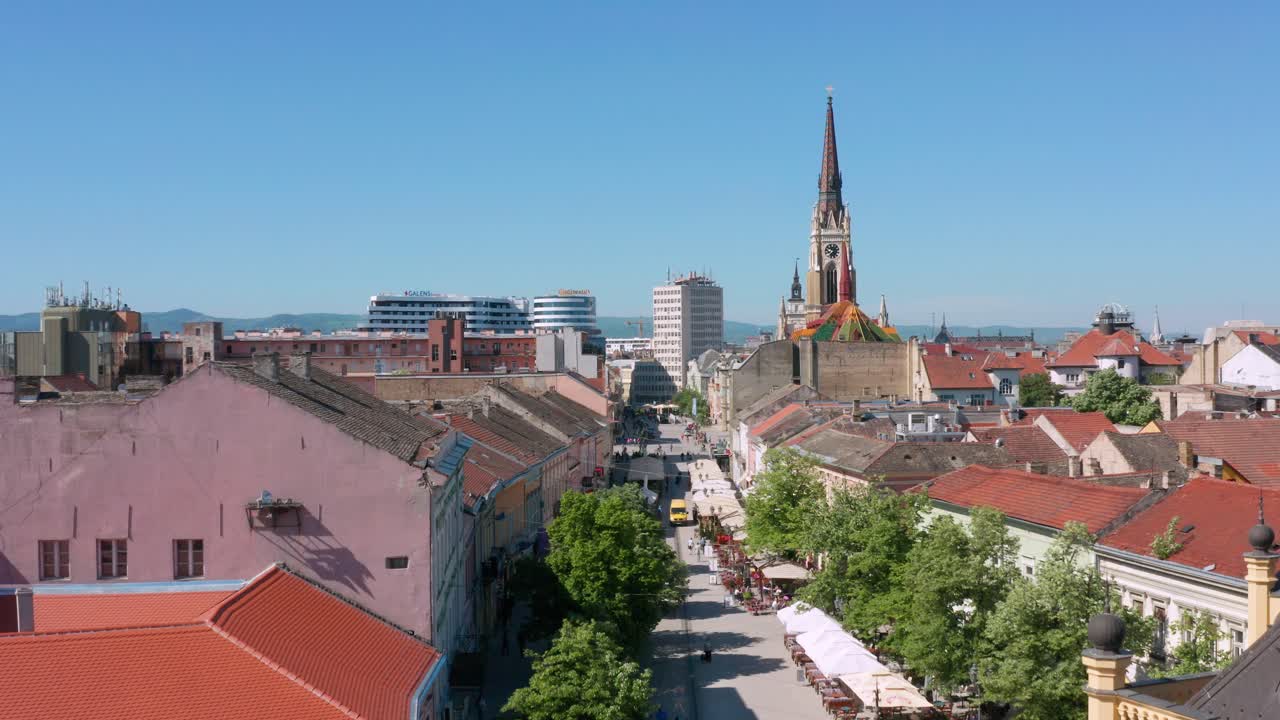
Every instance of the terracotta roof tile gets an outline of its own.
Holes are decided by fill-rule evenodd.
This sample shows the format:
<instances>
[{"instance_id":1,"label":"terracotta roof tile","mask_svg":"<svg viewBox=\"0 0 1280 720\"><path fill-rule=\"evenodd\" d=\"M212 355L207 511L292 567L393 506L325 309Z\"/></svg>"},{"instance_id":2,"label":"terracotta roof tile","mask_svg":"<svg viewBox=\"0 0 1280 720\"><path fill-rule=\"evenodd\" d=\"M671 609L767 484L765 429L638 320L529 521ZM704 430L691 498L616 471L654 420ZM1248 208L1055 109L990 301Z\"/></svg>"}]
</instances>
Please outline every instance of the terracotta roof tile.
<instances>
[{"instance_id":1,"label":"terracotta roof tile","mask_svg":"<svg viewBox=\"0 0 1280 720\"><path fill-rule=\"evenodd\" d=\"M1269 525L1280 528L1280 490L1264 490L1244 484L1197 476L1158 502L1138 514L1104 539L1102 545L1152 557L1151 546L1154 536L1165 531L1171 519L1177 516L1179 529L1192 526L1190 532L1178 532L1175 539L1183 547L1166 559L1201 570L1213 565L1213 572L1235 578L1243 578L1245 570L1242 554L1251 550L1247 537L1248 530L1257 522L1259 493L1264 495Z\"/></svg>"},{"instance_id":2,"label":"terracotta roof tile","mask_svg":"<svg viewBox=\"0 0 1280 720\"><path fill-rule=\"evenodd\" d=\"M1102 412L1091 412L1081 413L1069 408L1057 409L1024 409L1025 416L1017 425L1034 424L1038 418L1043 416L1074 450L1079 451L1086 447L1102 432L1115 431L1115 427Z\"/></svg>"},{"instance_id":3,"label":"terracotta roof tile","mask_svg":"<svg viewBox=\"0 0 1280 720\"><path fill-rule=\"evenodd\" d=\"M59 594L37 593L33 596L35 628L38 633L84 630L132 628L187 624L216 604L226 599L233 591L218 591L97 594Z\"/></svg>"},{"instance_id":4,"label":"terracotta roof tile","mask_svg":"<svg viewBox=\"0 0 1280 720\"><path fill-rule=\"evenodd\" d=\"M437 650L407 633L298 576L277 567L271 569L203 616L215 630L240 643L364 718L408 718L411 694L429 667L440 658Z\"/></svg>"},{"instance_id":5,"label":"terracotta roof tile","mask_svg":"<svg viewBox=\"0 0 1280 720\"><path fill-rule=\"evenodd\" d=\"M995 469L978 464L936 478L926 487L930 498L965 507L990 507L1002 511L1006 516L1062 530L1069 521L1081 522L1095 534L1116 520L1147 495L1147 491L1141 488L1098 485L1076 479L1042 475L1014 469Z\"/></svg>"},{"instance_id":6,"label":"terracotta roof tile","mask_svg":"<svg viewBox=\"0 0 1280 720\"><path fill-rule=\"evenodd\" d=\"M1015 425L1011 426L986 428L972 428L970 432L978 443L995 444L997 440L1002 440L1005 451L1017 462L1039 462L1055 464L1067 462L1067 455L1040 427L1032 425Z\"/></svg>"},{"instance_id":7,"label":"terracotta roof tile","mask_svg":"<svg viewBox=\"0 0 1280 720\"><path fill-rule=\"evenodd\" d=\"M527 466L480 442L474 442L466 455L463 466L463 478L464 500L468 506L472 505L475 499L487 495L497 484L516 476L525 470Z\"/></svg>"},{"instance_id":8,"label":"terracotta roof tile","mask_svg":"<svg viewBox=\"0 0 1280 720\"><path fill-rule=\"evenodd\" d=\"M105 629L91 629L105 622L127 622L120 613L124 592L109 599L92 594L36 595L37 607L55 613L54 620L36 621L56 631L0 635L0 655L6 659L6 671L0 674L0 697L4 697L4 717L17 720L86 717L135 720L287 717L300 720L326 720L355 717L392 720L408 717L413 692L440 658L436 649L343 599L275 565L238 590L209 607L202 596L219 593L136 593L127 595L140 610L137 622L178 623L185 616L185 624ZM78 611L65 606L78 601L87 605Z\"/></svg>"},{"instance_id":9,"label":"terracotta roof tile","mask_svg":"<svg viewBox=\"0 0 1280 720\"><path fill-rule=\"evenodd\" d=\"M1269 332L1255 331L1235 331L1234 334L1241 340L1247 344L1250 342L1250 335L1255 336L1258 342L1264 345L1273 345L1280 344L1280 336Z\"/></svg>"},{"instance_id":10,"label":"terracotta roof tile","mask_svg":"<svg viewBox=\"0 0 1280 720\"><path fill-rule=\"evenodd\" d=\"M988 353L977 353L979 354L926 355L922 358L925 370L929 379L930 386L935 389L992 389L992 383L983 369Z\"/></svg>"},{"instance_id":11,"label":"terracotta roof tile","mask_svg":"<svg viewBox=\"0 0 1280 720\"><path fill-rule=\"evenodd\" d=\"M1138 354L1143 365L1170 366L1177 366L1181 364L1178 360L1152 346L1148 343L1139 341L1127 331L1117 331L1111 335L1104 335L1096 328L1080 337L1065 353L1046 364L1050 367L1097 367L1097 356L1120 351L1127 355ZM1131 352L1136 347L1137 353Z\"/></svg>"},{"instance_id":12,"label":"terracotta roof tile","mask_svg":"<svg viewBox=\"0 0 1280 720\"><path fill-rule=\"evenodd\" d=\"M1045 357L1033 357L1030 352L1019 351L1012 355L1002 352L993 352L988 355L983 367L985 371L1004 369L1014 369L1019 370L1021 375L1036 374L1046 374Z\"/></svg>"},{"instance_id":13,"label":"terracotta roof tile","mask_svg":"<svg viewBox=\"0 0 1280 720\"><path fill-rule=\"evenodd\" d=\"M1219 458L1227 462L1254 485L1280 487L1280 421L1272 418L1204 420L1180 418L1175 420L1158 422L1159 427L1176 441L1190 441L1195 455Z\"/></svg>"}]
</instances>

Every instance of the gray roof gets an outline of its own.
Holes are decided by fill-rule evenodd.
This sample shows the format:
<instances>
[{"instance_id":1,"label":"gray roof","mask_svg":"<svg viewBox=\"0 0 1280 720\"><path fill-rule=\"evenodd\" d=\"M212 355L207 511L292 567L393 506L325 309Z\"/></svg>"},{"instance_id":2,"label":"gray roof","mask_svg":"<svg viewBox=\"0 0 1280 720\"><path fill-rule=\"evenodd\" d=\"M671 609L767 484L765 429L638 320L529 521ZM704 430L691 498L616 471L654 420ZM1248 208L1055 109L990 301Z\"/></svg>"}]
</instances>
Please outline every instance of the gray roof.
<instances>
[{"instance_id":1,"label":"gray roof","mask_svg":"<svg viewBox=\"0 0 1280 720\"><path fill-rule=\"evenodd\" d=\"M1275 363L1280 364L1280 347L1258 343L1251 346L1254 347Z\"/></svg>"},{"instance_id":2,"label":"gray roof","mask_svg":"<svg viewBox=\"0 0 1280 720\"><path fill-rule=\"evenodd\" d=\"M1125 434L1116 432L1107 431L1106 435L1134 472L1149 471L1173 471L1176 475L1175 479L1185 480L1187 475L1186 469L1179 461L1176 441L1166 433Z\"/></svg>"},{"instance_id":3,"label":"gray roof","mask_svg":"<svg viewBox=\"0 0 1280 720\"><path fill-rule=\"evenodd\" d=\"M407 463L426 458L419 454L426 442L447 432L447 426L429 419L414 417L325 371L312 366L309 380L294 372L282 361L277 382L258 375L252 365L216 361L209 364L212 368L240 382L255 386L334 426L349 436L389 453ZM293 363L301 362L301 357L294 357Z\"/></svg>"},{"instance_id":4,"label":"gray roof","mask_svg":"<svg viewBox=\"0 0 1280 720\"><path fill-rule=\"evenodd\" d=\"M827 399L810 386L806 385L789 384L774 389L744 409L738 412L736 419L750 425L771 415L790 403L808 400L823 400Z\"/></svg>"},{"instance_id":5,"label":"gray roof","mask_svg":"<svg viewBox=\"0 0 1280 720\"><path fill-rule=\"evenodd\" d=\"M865 471L879 456L890 449L895 443L887 441L869 438L840 431L834 428L825 428L796 443L795 447L818 458L823 464L836 468L860 473Z\"/></svg>"},{"instance_id":6,"label":"gray roof","mask_svg":"<svg viewBox=\"0 0 1280 720\"><path fill-rule=\"evenodd\" d=\"M1280 623L1273 623L1265 633L1256 641L1234 663L1206 685L1187 702L1187 706L1207 716L1220 720L1249 720L1280 717L1280 694L1275 690L1280 684L1280 663L1274 662L1280 651Z\"/></svg>"},{"instance_id":7,"label":"gray roof","mask_svg":"<svg viewBox=\"0 0 1280 720\"><path fill-rule=\"evenodd\" d=\"M945 473L975 464L999 467L1011 465L1013 461L1002 448L978 443L940 442L892 442L860 436L833 426L827 427L796 443L796 447L819 458L822 463L833 468L865 476L884 475L888 485L902 489Z\"/></svg>"},{"instance_id":8,"label":"gray roof","mask_svg":"<svg viewBox=\"0 0 1280 720\"><path fill-rule=\"evenodd\" d=\"M599 431L601 427L598 417L582 406L561 396L553 391L537 396L522 392L499 382L493 386L498 391L503 393L525 410L570 437L581 434L591 435Z\"/></svg>"}]
</instances>

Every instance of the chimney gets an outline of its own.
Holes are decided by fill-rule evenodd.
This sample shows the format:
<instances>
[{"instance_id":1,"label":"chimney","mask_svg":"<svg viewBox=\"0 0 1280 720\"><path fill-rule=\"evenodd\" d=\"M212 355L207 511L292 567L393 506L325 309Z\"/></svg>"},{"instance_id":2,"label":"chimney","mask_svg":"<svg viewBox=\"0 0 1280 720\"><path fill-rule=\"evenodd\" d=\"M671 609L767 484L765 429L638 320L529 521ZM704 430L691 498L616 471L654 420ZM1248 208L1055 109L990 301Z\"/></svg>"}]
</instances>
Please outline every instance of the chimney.
<instances>
[{"instance_id":1,"label":"chimney","mask_svg":"<svg viewBox=\"0 0 1280 720\"><path fill-rule=\"evenodd\" d=\"M1178 451L1178 460L1180 464L1189 469L1195 469L1196 465L1196 460L1191 441L1182 440L1177 443Z\"/></svg>"},{"instance_id":2,"label":"chimney","mask_svg":"<svg viewBox=\"0 0 1280 720\"><path fill-rule=\"evenodd\" d=\"M17 588L15 592L17 619L17 632L34 632L34 623L33 612L34 606L32 589L28 587Z\"/></svg>"},{"instance_id":3,"label":"chimney","mask_svg":"<svg viewBox=\"0 0 1280 720\"><path fill-rule=\"evenodd\" d=\"M1255 345L1259 344L1259 334L1255 333L1248 333L1248 341L1250 345Z\"/></svg>"},{"instance_id":4,"label":"chimney","mask_svg":"<svg viewBox=\"0 0 1280 720\"><path fill-rule=\"evenodd\" d=\"M1068 459L1068 477L1081 477L1083 474L1083 466L1082 459L1077 456L1070 456Z\"/></svg>"},{"instance_id":5,"label":"chimney","mask_svg":"<svg viewBox=\"0 0 1280 720\"><path fill-rule=\"evenodd\" d=\"M1169 397L1169 419L1172 420L1177 418L1179 414L1178 409L1178 396L1176 392L1170 392Z\"/></svg>"},{"instance_id":6,"label":"chimney","mask_svg":"<svg viewBox=\"0 0 1280 720\"><path fill-rule=\"evenodd\" d=\"M292 373L305 380L311 380L311 352L305 352L291 356L289 369Z\"/></svg>"},{"instance_id":7,"label":"chimney","mask_svg":"<svg viewBox=\"0 0 1280 720\"><path fill-rule=\"evenodd\" d=\"M953 348L950 342L944 344L944 349L945 355L949 357L953 356Z\"/></svg>"},{"instance_id":8,"label":"chimney","mask_svg":"<svg viewBox=\"0 0 1280 720\"><path fill-rule=\"evenodd\" d=\"M256 353L252 356L253 368L255 374L271 382L279 382L279 355L275 352L269 353Z\"/></svg>"}]
</instances>

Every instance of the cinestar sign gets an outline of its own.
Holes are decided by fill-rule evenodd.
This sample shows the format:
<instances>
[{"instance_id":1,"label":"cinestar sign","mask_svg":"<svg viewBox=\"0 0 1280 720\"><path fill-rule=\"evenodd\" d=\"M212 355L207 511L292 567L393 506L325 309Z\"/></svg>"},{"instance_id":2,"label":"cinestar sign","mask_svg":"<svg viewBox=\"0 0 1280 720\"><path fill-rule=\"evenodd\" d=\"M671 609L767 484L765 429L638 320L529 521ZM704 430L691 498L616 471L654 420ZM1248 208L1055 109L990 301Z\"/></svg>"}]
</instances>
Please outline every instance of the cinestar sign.
<instances>
[{"instance_id":1,"label":"cinestar sign","mask_svg":"<svg viewBox=\"0 0 1280 720\"><path fill-rule=\"evenodd\" d=\"M416 290L406 290L402 293L406 296L415 297L428 296L432 294L430 291Z\"/></svg>"}]
</instances>

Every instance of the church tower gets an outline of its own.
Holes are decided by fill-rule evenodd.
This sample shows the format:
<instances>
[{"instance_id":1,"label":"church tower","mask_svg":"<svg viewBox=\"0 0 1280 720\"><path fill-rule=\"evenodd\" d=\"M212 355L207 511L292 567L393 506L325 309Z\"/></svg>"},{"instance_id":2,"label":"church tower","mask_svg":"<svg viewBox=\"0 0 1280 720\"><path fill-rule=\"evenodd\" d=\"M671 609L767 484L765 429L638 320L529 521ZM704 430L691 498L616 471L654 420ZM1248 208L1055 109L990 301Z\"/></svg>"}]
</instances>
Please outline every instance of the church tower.
<instances>
[{"instance_id":1,"label":"church tower","mask_svg":"<svg viewBox=\"0 0 1280 720\"><path fill-rule=\"evenodd\" d=\"M856 275L852 259L850 213L842 198L842 180L839 168L832 100L829 90L821 171L818 183L819 195L812 214L807 281L806 313L811 319L820 316L823 306L838 302L841 298L844 283L848 282L849 299L856 303Z\"/></svg>"}]
</instances>

